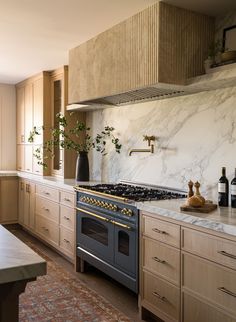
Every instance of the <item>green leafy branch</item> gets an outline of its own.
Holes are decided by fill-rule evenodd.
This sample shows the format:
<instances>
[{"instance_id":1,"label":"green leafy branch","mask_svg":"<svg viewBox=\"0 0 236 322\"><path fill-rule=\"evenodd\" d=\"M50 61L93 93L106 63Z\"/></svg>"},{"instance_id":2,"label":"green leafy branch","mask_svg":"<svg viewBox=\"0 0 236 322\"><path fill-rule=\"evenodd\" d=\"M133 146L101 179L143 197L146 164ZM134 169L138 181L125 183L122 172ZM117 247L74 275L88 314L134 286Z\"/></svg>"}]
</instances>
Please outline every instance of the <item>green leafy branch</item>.
<instances>
[{"instance_id":1,"label":"green leafy branch","mask_svg":"<svg viewBox=\"0 0 236 322\"><path fill-rule=\"evenodd\" d=\"M83 122L77 121L74 127L70 128L68 125L68 121L66 117L60 113L56 115L56 127L50 129L51 135L51 139L45 142L42 147L35 150L34 155L37 159L37 163L41 165L45 168L47 168L46 159L53 158L54 154L55 148L61 148L69 150L73 150L78 153L83 152L89 152L92 148L99 152L103 155L107 154L106 150L107 140L110 140L114 147L116 152L120 153L122 146L118 138L113 135L114 127L105 126L104 130L98 133L93 139L89 133L90 128L86 126ZM28 140L28 142L33 143L36 136L42 134L40 133L46 129L42 126L43 127L34 127L30 133ZM82 139L80 143L78 139ZM83 140L83 138L85 132L85 136Z\"/></svg>"}]
</instances>

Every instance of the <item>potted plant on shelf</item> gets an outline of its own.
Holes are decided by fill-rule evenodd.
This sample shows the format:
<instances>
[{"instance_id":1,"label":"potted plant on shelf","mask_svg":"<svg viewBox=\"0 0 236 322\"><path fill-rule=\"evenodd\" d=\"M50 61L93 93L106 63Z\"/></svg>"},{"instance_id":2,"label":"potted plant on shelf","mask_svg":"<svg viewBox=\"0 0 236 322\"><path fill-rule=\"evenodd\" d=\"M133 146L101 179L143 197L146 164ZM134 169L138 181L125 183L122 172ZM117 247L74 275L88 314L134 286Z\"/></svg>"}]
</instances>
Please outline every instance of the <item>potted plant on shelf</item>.
<instances>
[{"instance_id":1,"label":"potted plant on shelf","mask_svg":"<svg viewBox=\"0 0 236 322\"><path fill-rule=\"evenodd\" d=\"M222 40L218 39L218 40L212 42L209 47L208 52L208 57L204 62L205 72L207 73L212 66L213 64L218 63L221 61L221 54L223 50Z\"/></svg>"},{"instance_id":2,"label":"potted plant on shelf","mask_svg":"<svg viewBox=\"0 0 236 322\"><path fill-rule=\"evenodd\" d=\"M106 148L107 140L110 140L114 147L116 152L119 154L122 146L118 138L114 136L113 132L115 129L109 126L105 126L103 130L94 137L89 134L90 128L86 126L83 122L77 121L75 125L72 128L68 126L68 121L66 117L59 113L56 116L56 125L54 128L50 128L51 135L51 139L45 142L42 147L35 150L34 156L37 160L37 163L41 165L45 168L47 168L46 159L54 157L54 152L55 148L67 149L76 151L78 155L76 165L76 174L75 176L77 181L89 181L89 170L88 153L92 148L104 155L107 155ZM46 129L43 127L34 127L30 134L28 141L33 143L36 135L41 135L41 130ZM78 142L78 138L82 138L81 144Z\"/></svg>"}]
</instances>

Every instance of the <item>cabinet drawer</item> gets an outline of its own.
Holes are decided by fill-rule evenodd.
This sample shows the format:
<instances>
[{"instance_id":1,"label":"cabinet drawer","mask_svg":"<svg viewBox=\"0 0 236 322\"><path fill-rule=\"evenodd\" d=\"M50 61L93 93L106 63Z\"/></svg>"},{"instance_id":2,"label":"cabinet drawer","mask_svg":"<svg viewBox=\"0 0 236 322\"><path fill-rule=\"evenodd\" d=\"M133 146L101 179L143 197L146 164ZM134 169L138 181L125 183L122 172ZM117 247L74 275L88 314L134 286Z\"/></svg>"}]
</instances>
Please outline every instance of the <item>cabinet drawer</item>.
<instances>
[{"instance_id":1,"label":"cabinet drawer","mask_svg":"<svg viewBox=\"0 0 236 322\"><path fill-rule=\"evenodd\" d=\"M59 202L59 190L58 190L54 188L43 185L36 185L36 192L37 194L49 199L50 199L56 202Z\"/></svg>"},{"instance_id":2,"label":"cabinet drawer","mask_svg":"<svg viewBox=\"0 0 236 322\"><path fill-rule=\"evenodd\" d=\"M232 312L236 315L236 271L226 268L222 266L203 259L201 259L193 255L183 254L183 287L188 290L191 290L200 295L206 298L220 306L227 309L227 311Z\"/></svg>"},{"instance_id":3,"label":"cabinet drawer","mask_svg":"<svg viewBox=\"0 0 236 322\"><path fill-rule=\"evenodd\" d=\"M144 289L143 300L147 302L171 318L171 321L179 321L180 309L180 289L148 273L144 272Z\"/></svg>"},{"instance_id":4,"label":"cabinet drawer","mask_svg":"<svg viewBox=\"0 0 236 322\"><path fill-rule=\"evenodd\" d=\"M64 226L64 227L72 230L73 232L74 230L74 226L75 214L75 210L71 208L64 206L61 205L60 208L60 225Z\"/></svg>"},{"instance_id":5,"label":"cabinet drawer","mask_svg":"<svg viewBox=\"0 0 236 322\"><path fill-rule=\"evenodd\" d=\"M154 218L145 215L143 216L144 224L143 231L144 235L153 238L153 239L161 241L179 248L180 246L180 226L170 223Z\"/></svg>"},{"instance_id":6,"label":"cabinet drawer","mask_svg":"<svg viewBox=\"0 0 236 322\"><path fill-rule=\"evenodd\" d=\"M60 203L67 206L72 207L74 208L75 206L75 195L72 193L67 192L63 191L61 191L60 196L61 196L60 201Z\"/></svg>"},{"instance_id":7,"label":"cabinet drawer","mask_svg":"<svg viewBox=\"0 0 236 322\"><path fill-rule=\"evenodd\" d=\"M41 215L45 217L58 223L59 225L59 204L56 203L49 200L45 198L43 198L37 195L36 198L36 214Z\"/></svg>"},{"instance_id":8,"label":"cabinet drawer","mask_svg":"<svg viewBox=\"0 0 236 322\"><path fill-rule=\"evenodd\" d=\"M231 242L223 238L217 237L190 229L185 228L182 230L183 238L182 245L182 249L218 263L222 264L236 270L236 242Z\"/></svg>"},{"instance_id":9,"label":"cabinet drawer","mask_svg":"<svg viewBox=\"0 0 236 322\"><path fill-rule=\"evenodd\" d=\"M189 295L184 293L183 296L183 322L236 322L236 318L231 317L220 311L215 307L208 305L204 302L202 302L195 298Z\"/></svg>"},{"instance_id":10,"label":"cabinet drawer","mask_svg":"<svg viewBox=\"0 0 236 322\"><path fill-rule=\"evenodd\" d=\"M59 245L59 226L54 223L56 222L53 222L42 217L37 215L36 218L36 232L49 242L57 246Z\"/></svg>"},{"instance_id":11,"label":"cabinet drawer","mask_svg":"<svg viewBox=\"0 0 236 322\"><path fill-rule=\"evenodd\" d=\"M74 255L75 248L74 241L74 232L63 227L60 227L60 247L62 251L71 257L75 256Z\"/></svg>"},{"instance_id":12,"label":"cabinet drawer","mask_svg":"<svg viewBox=\"0 0 236 322\"><path fill-rule=\"evenodd\" d=\"M164 245L164 244L157 241L152 240L148 238L143 238L143 264L144 268L152 272L152 273L157 274L164 278L165 278L179 286L180 284L180 252L178 249L168 246Z\"/></svg>"}]
</instances>

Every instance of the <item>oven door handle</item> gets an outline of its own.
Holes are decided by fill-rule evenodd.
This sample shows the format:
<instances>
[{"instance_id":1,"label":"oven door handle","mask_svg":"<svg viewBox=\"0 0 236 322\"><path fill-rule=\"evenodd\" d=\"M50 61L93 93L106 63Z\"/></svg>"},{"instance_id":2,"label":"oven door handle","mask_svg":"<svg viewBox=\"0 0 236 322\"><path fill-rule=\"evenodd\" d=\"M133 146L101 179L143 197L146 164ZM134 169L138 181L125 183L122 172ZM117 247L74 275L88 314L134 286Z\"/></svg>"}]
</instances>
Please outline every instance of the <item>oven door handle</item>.
<instances>
[{"instance_id":1,"label":"oven door handle","mask_svg":"<svg viewBox=\"0 0 236 322\"><path fill-rule=\"evenodd\" d=\"M90 215L94 217L102 220L108 222L110 222L110 220L105 217L103 217L99 215L93 213L89 211L85 210L81 208L76 207L76 211L77 210Z\"/></svg>"},{"instance_id":2,"label":"oven door handle","mask_svg":"<svg viewBox=\"0 0 236 322\"><path fill-rule=\"evenodd\" d=\"M125 224L123 224L113 220L110 220L111 223L121 227L124 228L129 229L127 230L131 230L133 228Z\"/></svg>"}]
</instances>

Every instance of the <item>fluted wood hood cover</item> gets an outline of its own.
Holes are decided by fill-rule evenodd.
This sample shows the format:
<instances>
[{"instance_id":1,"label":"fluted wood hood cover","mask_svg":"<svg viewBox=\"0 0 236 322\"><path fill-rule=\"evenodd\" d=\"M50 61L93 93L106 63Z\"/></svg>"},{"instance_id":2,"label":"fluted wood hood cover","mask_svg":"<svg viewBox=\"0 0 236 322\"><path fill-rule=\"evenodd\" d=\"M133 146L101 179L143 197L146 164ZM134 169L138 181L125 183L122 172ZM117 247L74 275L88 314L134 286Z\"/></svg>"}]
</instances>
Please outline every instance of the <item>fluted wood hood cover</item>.
<instances>
[{"instance_id":1,"label":"fluted wood hood cover","mask_svg":"<svg viewBox=\"0 0 236 322\"><path fill-rule=\"evenodd\" d=\"M204 73L203 63L207 56L209 45L214 37L214 19L210 17L172 6L162 2L157 3L81 45L71 50L69 54L69 104L80 104L101 106L105 105L110 106L128 104L143 101L170 97L187 94L185 83L187 79Z\"/></svg>"}]
</instances>

